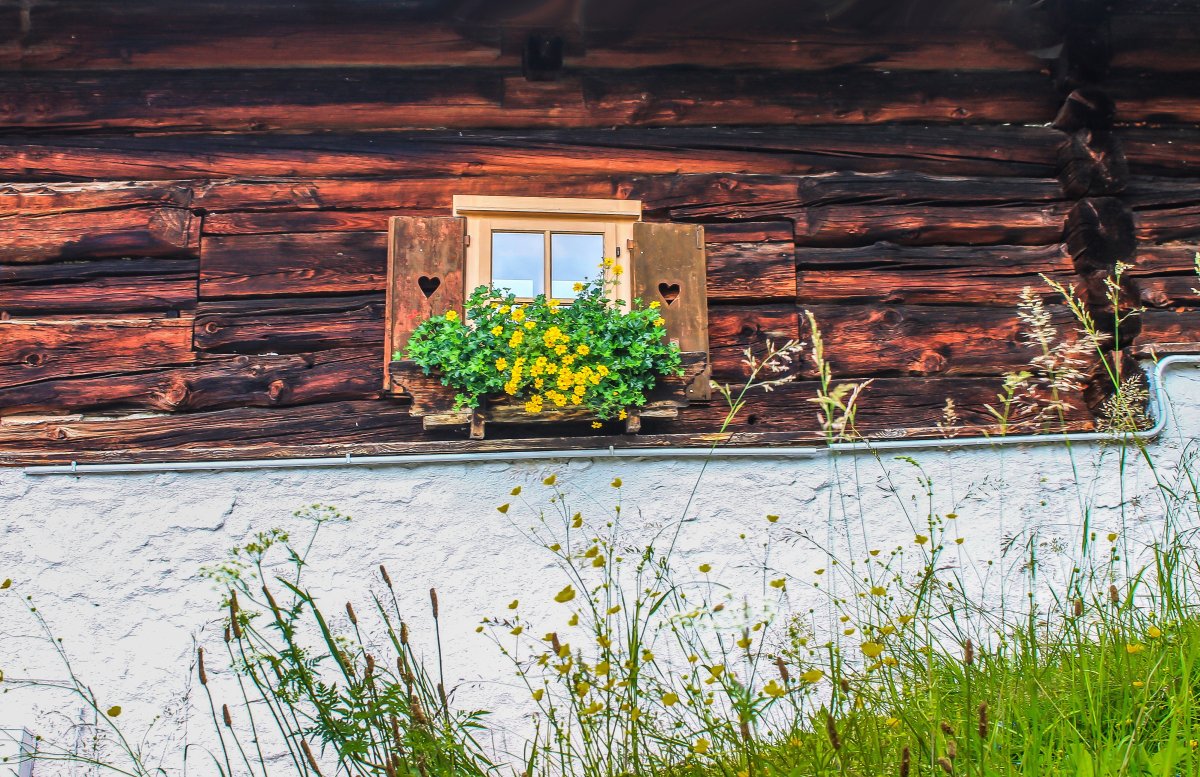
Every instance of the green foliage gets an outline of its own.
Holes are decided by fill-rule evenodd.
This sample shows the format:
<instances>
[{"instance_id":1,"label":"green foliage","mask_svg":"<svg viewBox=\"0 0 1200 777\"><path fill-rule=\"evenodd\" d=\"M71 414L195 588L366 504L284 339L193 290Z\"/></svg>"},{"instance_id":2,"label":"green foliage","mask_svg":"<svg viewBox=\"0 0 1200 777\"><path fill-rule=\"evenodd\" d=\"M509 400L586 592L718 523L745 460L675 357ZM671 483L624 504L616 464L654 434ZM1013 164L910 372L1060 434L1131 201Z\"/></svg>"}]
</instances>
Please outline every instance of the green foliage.
<instances>
[{"instance_id":1,"label":"green foliage","mask_svg":"<svg viewBox=\"0 0 1200 777\"><path fill-rule=\"evenodd\" d=\"M526 411L534 414L557 408L584 408L602 419L622 417L626 409L643 406L660 376L680 373L679 347L666 341L666 331L655 302L643 307L637 299L632 310L625 312L605 294L608 285L602 278L580 285L579 297L570 305L560 305L541 294L529 303L517 303L514 294L503 295L489 287L478 287L467 300L465 322L454 311L424 321L411 337L405 356L420 365L427 374L437 373L444 384L457 391L456 408L479 407L489 395L509 395L524 402Z\"/></svg>"}]
</instances>

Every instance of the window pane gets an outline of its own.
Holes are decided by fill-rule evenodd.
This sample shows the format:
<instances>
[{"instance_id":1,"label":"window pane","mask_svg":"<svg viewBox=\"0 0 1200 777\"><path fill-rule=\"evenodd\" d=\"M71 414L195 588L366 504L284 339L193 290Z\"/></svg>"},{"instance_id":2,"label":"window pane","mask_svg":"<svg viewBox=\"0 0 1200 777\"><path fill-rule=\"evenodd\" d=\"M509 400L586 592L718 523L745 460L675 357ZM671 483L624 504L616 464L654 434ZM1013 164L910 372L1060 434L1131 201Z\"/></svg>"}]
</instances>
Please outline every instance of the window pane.
<instances>
[{"instance_id":1,"label":"window pane","mask_svg":"<svg viewBox=\"0 0 1200 777\"><path fill-rule=\"evenodd\" d=\"M492 285L498 289L507 290L521 298L531 298L544 292L544 233L512 232L492 231Z\"/></svg>"},{"instance_id":2,"label":"window pane","mask_svg":"<svg viewBox=\"0 0 1200 777\"><path fill-rule=\"evenodd\" d=\"M600 272L599 266L604 257L604 235L597 234L551 233L551 280L552 298L569 299L577 297L578 293L574 291L574 284L588 281L599 276Z\"/></svg>"}]
</instances>

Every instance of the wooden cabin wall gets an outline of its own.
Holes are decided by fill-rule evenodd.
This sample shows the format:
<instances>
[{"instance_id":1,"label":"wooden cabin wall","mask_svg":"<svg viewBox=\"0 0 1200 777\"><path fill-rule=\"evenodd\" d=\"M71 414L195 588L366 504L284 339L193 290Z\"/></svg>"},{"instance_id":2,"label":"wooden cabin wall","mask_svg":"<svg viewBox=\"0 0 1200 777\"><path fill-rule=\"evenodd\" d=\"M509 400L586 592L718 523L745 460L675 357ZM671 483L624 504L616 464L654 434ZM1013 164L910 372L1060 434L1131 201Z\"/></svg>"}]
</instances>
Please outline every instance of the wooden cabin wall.
<instances>
[{"instance_id":1,"label":"wooden cabin wall","mask_svg":"<svg viewBox=\"0 0 1200 777\"><path fill-rule=\"evenodd\" d=\"M808 337L805 310L819 323L837 380L874 380L861 401L859 427L880 436L929 434L950 398L967 433L987 426L1004 374L1029 362L1015 309L1022 287L1035 287L1064 332L1072 319L1038 275L1076 285L1099 317L1105 312L1099 272L1127 262L1127 307L1147 306L1123 325L1120 348L1196 340L1200 313L1192 256L1200 245L1200 200L1199 15L1147 0L1099 23L1061 22L1059 53L1032 52L995 34L813 31L808 37L643 35L570 55L557 80L527 81L516 53L466 39L440 21L386 25L386 19L263 18L246 2L213 23L211 6L178 6L165 22L151 5L81 11L71 3L0 3L0 111L0 460L6 463L238 457L473 449L457 435L425 435L401 402L381 394L387 217L398 214L448 214L454 193L639 198L648 218L706 225L713 376L735 386L744 379L743 348ZM813 364L805 359L793 384L753 396L732 430L756 444L818 438ZM648 423L639 444L704 444L726 415L720 400L688 408L677 422ZM552 432L516 430L493 447L560 447L632 443L563 427ZM1068 415L1071 429L1092 429L1094 416L1080 397Z\"/></svg>"}]
</instances>

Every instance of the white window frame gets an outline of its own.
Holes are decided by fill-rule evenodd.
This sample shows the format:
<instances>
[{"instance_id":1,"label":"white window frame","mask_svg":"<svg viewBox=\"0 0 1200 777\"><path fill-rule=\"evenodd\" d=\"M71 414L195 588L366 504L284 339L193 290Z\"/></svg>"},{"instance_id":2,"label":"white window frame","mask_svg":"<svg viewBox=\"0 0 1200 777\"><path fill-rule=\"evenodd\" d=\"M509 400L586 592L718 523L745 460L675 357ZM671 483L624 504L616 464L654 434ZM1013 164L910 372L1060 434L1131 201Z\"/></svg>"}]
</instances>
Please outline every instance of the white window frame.
<instances>
[{"instance_id":1,"label":"white window frame","mask_svg":"<svg viewBox=\"0 0 1200 777\"><path fill-rule=\"evenodd\" d=\"M453 199L453 215L465 218L467 239L464 273L464 293L467 297L478 286L491 284L492 278L491 248L493 231L541 232L547 235L544 287L548 295L551 287L549 265L550 258L548 244L550 232L567 232L604 235L604 256L613 259L626 270L618 275L606 271L606 279L616 280L613 297L628 304L632 301L632 287L628 263L628 247L632 239L632 225L641 220L642 202L636 200L467 195L455 195Z\"/></svg>"}]
</instances>

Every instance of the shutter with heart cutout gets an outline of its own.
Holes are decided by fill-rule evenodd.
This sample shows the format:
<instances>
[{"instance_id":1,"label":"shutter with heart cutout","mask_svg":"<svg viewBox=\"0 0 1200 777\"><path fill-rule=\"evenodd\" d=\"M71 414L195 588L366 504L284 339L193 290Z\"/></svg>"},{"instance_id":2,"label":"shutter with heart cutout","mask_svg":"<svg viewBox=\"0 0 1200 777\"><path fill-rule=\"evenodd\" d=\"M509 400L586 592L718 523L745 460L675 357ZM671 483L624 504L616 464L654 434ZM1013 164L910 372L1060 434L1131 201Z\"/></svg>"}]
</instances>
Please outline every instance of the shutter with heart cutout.
<instances>
[{"instance_id":1,"label":"shutter with heart cutout","mask_svg":"<svg viewBox=\"0 0 1200 777\"><path fill-rule=\"evenodd\" d=\"M646 303L658 300L669 338L678 344L682 351L707 354L709 344L704 231L701 225L638 222L633 225L633 243L630 247L630 270L633 296ZM707 368L689 385L687 395L691 399L708 399L711 395L711 368Z\"/></svg>"},{"instance_id":2,"label":"shutter with heart cutout","mask_svg":"<svg viewBox=\"0 0 1200 777\"><path fill-rule=\"evenodd\" d=\"M394 353L402 352L412 334L423 320L454 310L462 315L464 306L465 219L460 217L397 216L389 219L388 295L385 336L385 386L390 385L387 372Z\"/></svg>"}]
</instances>

